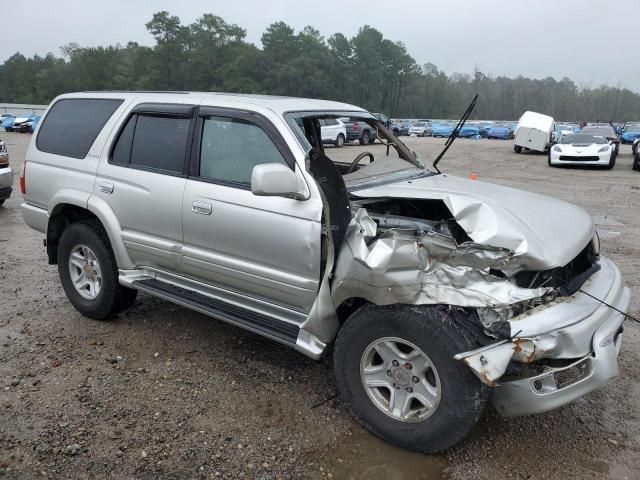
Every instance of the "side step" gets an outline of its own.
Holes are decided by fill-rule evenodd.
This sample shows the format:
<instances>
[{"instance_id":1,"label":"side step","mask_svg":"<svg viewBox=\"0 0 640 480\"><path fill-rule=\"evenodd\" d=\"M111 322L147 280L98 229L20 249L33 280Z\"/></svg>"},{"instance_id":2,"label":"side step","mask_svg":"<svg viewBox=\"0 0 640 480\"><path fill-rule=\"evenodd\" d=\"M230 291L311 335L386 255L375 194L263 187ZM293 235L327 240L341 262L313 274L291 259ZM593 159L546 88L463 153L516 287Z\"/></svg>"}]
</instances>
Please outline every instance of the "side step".
<instances>
[{"instance_id":1,"label":"side step","mask_svg":"<svg viewBox=\"0 0 640 480\"><path fill-rule=\"evenodd\" d=\"M132 286L137 289L201 312L211 316L279 340L284 343L295 345L298 337L299 327L281 320L258 313L190 290L155 279L145 279L132 282Z\"/></svg>"}]
</instances>

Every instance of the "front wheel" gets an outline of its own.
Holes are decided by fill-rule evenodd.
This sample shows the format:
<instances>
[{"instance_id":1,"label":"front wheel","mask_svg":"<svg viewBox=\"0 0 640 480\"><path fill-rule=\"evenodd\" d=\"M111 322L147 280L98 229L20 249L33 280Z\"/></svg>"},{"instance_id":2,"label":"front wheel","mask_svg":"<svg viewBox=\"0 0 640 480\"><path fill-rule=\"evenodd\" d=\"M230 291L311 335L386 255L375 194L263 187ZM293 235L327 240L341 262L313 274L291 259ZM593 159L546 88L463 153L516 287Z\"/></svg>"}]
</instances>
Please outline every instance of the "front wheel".
<instances>
[{"instance_id":1,"label":"front wheel","mask_svg":"<svg viewBox=\"0 0 640 480\"><path fill-rule=\"evenodd\" d=\"M369 132L365 131L362 135L359 141L360 144L363 145L368 145L370 142L370 137Z\"/></svg>"},{"instance_id":2,"label":"front wheel","mask_svg":"<svg viewBox=\"0 0 640 480\"><path fill-rule=\"evenodd\" d=\"M343 134L339 134L337 137L336 141L335 143L336 147L341 148L343 147L345 142L345 138Z\"/></svg>"},{"instance_id":3,"label":"front wheel","mask_svg":"<svg viewBox=\"0 0 640 480\"><path fill-rule=\"evenodd\" d=\"M522 147L518 145L514 145L514 152L519 154L520 153L522 152Z\"/></svg>"},{"instance_id":4,"label":"front wheel","mask_svg":"<svg viewBox=\"0 0 640 480\"><path fill-rule=\"evenodd\" d=\"M98 222L89 221L73 223L63 231L58 246L58 270L62 285L69 300L76 309L83 315L90 318L100 320L107 319L131 306L136 298L137 290L122 287L118 281L118 268L106 233Z\"/></svg>"},{"instance_id":5,"label":"front wheel","mask_svg":"<svg viewBox=\"0 0 640 480\"><path fill-rule=\"evenodd\" d=\"M455 354L477 348L468 332L455 322L456 312L429 306L388 305L364 307L351 316L339 332L334 348L334 369L339 390L343 399L363 426L387 442L403 448L426 453L434 453L444 451L464 439L483 411L487 401L489 390L463 363L452 359Z\"/></svg>"},{"instance_id":6,"label":"front wheel","mask_svg":"<svg viewBox=\"0 0 640 480\"><path fill-rule=\"evenodd\" d=\"M614 168L616 160L616 155L614 151L611 155L610 160L608 164L605 168L610 170Z\"/></svg>"}]
</instances>

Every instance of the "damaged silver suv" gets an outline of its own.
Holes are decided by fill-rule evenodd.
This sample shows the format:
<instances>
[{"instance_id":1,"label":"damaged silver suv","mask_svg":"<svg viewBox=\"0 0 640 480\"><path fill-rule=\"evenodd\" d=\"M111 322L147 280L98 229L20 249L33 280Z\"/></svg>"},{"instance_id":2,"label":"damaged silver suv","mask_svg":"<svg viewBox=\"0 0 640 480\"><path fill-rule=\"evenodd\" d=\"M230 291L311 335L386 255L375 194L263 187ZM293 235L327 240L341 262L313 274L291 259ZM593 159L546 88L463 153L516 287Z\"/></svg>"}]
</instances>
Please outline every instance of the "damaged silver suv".
<instances>
[{"instance_id":1,"label":"damaged silver suv","mask_svg":"<svg viewBox=\"0 0 640 480\"><path fill-rule=\"evenodd\" d=\"M395 445L424 452L443 451L465 438L490 399L503 415L521 415L549 411L602 386L618 372L617 357L630 296L614 263L601 256L592 220L582 209L547 197L439 173L410 151L387 127L361 108L335 102L277 97L204 93L112 93L72 93L54 99L28 149L22 181L24 222L45 235L49 263L58 265L61 282L72 305L87 318L108 319L132 305L138 290L231 323L290 346L315 360L332 351L336 380L344 401L367 429ZM380 155L365 151L346 164L329 159L322 146L320 119L354 117L378 130Z\"/></svg>"}]
</instances>

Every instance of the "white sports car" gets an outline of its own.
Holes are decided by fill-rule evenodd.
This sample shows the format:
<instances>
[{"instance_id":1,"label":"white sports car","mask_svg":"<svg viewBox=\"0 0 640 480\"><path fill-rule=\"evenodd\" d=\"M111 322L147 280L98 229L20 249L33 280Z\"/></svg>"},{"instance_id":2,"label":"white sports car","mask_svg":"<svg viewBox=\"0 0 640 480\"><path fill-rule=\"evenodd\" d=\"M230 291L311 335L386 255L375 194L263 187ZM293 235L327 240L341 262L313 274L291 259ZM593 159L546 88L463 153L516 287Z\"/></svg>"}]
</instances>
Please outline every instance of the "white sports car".
<instances>
[{"instance_id":1,"label":"white sports car","mask_svg":"<svg viewBox=\"0 0 640 480\"><path fill-rule=\"evenodd\" d=\"M550 166L575 165L586 165L603 166L609 169L613 168L616 158L616 150L609 140L603 136L584 133L563 134L557 143L549 150L549 157L548 162Z\"/></svg>"}]
</instances>

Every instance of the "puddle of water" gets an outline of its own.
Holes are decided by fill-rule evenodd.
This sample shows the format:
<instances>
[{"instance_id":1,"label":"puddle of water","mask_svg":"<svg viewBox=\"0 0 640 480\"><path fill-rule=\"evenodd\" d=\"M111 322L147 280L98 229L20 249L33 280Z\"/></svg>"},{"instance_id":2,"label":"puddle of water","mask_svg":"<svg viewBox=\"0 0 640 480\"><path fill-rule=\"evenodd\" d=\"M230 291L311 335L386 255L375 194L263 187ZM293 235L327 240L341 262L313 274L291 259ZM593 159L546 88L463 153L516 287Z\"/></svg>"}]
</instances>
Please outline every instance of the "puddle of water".
<instances>
[{"instance_id":1,"label":"puddle of water","mask_svg":"<svg viewBox=\"0 0 640 480\"><path fill-rule=\"evenodd\" d=\"M323 468L325 472L330 472L334 479L357 480L373 479L398 480L439 480L443 478L443 470L445 466L444 456L431 456L411 452L391 446L366 431L357 425L353 426L350 436L344 436L343 439L311 460Z\"/></svg>"}]
</instances>

